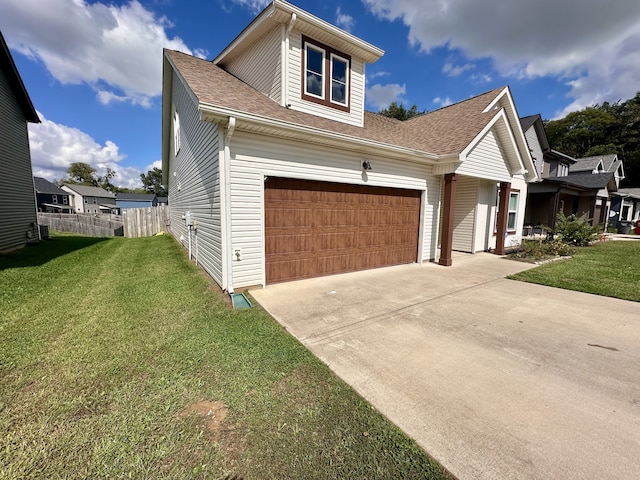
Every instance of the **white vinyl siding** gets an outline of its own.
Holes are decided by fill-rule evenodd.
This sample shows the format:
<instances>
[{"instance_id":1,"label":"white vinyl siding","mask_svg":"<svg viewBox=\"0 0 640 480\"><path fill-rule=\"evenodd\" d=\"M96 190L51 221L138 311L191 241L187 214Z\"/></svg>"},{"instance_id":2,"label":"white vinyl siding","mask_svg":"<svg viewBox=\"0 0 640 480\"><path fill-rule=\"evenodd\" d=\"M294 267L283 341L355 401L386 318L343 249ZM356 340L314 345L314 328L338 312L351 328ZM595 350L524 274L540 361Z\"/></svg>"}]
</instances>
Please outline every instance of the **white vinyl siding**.
<instances>
[{"instance_id":1,"label":"white vinyl siding","mask_svg":"<svg viewBox=\"0 0 640 480\"><path fill-rule=\"evenodd\" d=\"M302 99L303 88L302 81L302 34L294 29L290 36L288 79L288 101L292 109L312 114L318 116L358 126L363 126L364 120L364 77L365 65L363 61L355 57L351 58L350 66L349 105L351 111L347 112Z\"/></svg>"},{"instance_id":2,"label":"white vinyl siding","mask_svg":"<svg viewBox=\"0 0 640 480\"><path fill-rule=\"evenodd\" d=\"M453 250L474 253L474 231L478 193L478 179L458 175L456 183L455 202L454 223L452 247Z\"/></svg>"},{"instance_id":3,"label":"white vinyl siding","mask_svg":"<svg viewBox=\"0 0 640 480\"><path fill-rule=\"evenodd\" d=\"M0 251L24 246L28 241L27 231L32 235L37 235L37 213L29 145L27 122L4 72L0 68L0 116L1 120L0 129L0 190L2 194L0 198Z\"/></svg>"},{"instance_id":4,"label":"white vinyl siding","mask_svg":"<svg viewBox=\"0 0 640 480\"><path fill-rule=\"evenodd\" d=\"M543 154L536 131L534 126L531 126L525 133L525 137L530 150L531 155L534 161L536 167L537 173L540 178L542 177L544 163L543 160Z\"/></svg>"},{"instance_id":5,"label":"white vinyl siding","mask_svg":"<svg viewBox=\"0 0 640 480\"><path fill-rule=\"evenodd\" d=\"M241 249L243 259L232 262L234 288L264 284L263 204L265 176L284 177L365 185L391 187L426 191L426 202L423 206L423 229L421 233L422 245L420 249L422 260L435 258L436 233L433 227L433 211L439 209L438 182L430 173L430 167L389 160L381 157L368 157L373 169L364 176L361 167L363 156L333 149L240 132L235 132L231 142L231 162L232 250ZM426 188L435 185L435 195Z\"/></svg>"},{"instance_id":6,"label":"white vinyl siding","mask_svg":"<svg viewBox=\"0 0 640 480\"><path fill-rule=\"evenodd\" d=\"M188 247L189 232L183 217L189 211L198 228L191 232L192 254L200 265L215 279L218 284L222 284L222 251L219 164L219 146L218 125L201 121L197 107L175 73L173 80L173 103L180 116L180 127L182 134L182 147L177 157L172 154L170 158L168 177L169 203L171 207L171 225L172 233L178 240L183 237L182 246Z\"/></svg>"},{"instance_id":7,"label":"white vinyl siding","mask_svg":"<svg viewBox=\"0 0 640 480\"><path fill-rule=\"evenodd\" d=\"M257 41L237 58L225 65L226 70L246 83L276 102L281 103L282 64L281 55L282 29L274 28Z\"/></svg>"},{"instance_id":8,"label":"white vinyl siding","mask_svg":"<svg viewBox=\"0 0 640 480\"><path fill-rule=\"evenodd\" d=\"M497 181L510 181L511 176L505 162L505 158L499 145L497 139L492 130L490 130L469 153L466 158L456 170L458 174L465 175Z\"/></svg>"}]
</instances>

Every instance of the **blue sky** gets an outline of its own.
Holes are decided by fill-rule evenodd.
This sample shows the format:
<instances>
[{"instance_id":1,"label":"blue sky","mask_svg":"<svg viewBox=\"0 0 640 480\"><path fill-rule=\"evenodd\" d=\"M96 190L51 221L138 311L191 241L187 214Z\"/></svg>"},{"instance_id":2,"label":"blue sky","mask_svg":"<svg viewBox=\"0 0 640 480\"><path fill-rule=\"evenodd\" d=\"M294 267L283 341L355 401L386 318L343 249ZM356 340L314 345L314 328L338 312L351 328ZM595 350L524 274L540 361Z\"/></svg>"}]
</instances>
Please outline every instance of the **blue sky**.
<instances>
[{"instance_id":1,"label":"blue sky","mask_svg":"<svg viewBox=\"0 0 640 480\"><path fill-rule=\"evenodd\" d=\"M385 50L385 56L367 68L367 110L376 111L394 101L430 111L504 85L510 85L520 116L541 113L544 118L555 118L593 104L630 98L640 90L640 3L636 0L539 0L535 2L492 0L292 0L295 5ZM66 169L74 160L89 163L101 174L109 167L116 171L115 185L140 187L139 174L160 165L162 47L167 47L212 60L270 1L264 0L100 0L0 0L0 26L42 123L30 126L33 173L55 181L65 176Z\"/></svg>"}]
</instances>

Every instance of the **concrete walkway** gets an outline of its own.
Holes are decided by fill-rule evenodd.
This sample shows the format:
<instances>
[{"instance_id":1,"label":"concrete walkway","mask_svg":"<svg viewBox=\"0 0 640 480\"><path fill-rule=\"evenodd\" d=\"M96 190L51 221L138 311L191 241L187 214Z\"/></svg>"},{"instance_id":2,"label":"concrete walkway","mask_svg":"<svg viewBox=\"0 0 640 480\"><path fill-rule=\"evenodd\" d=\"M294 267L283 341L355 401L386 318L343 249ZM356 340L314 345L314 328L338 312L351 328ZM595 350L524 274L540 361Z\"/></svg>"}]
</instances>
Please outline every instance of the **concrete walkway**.
<instances>
[{"instance_id":1,"label":"concrete walkway","mask_svg":"<svg viewBox=\"0 0 640 480\"><path fill-rule=\"evenodd\" d=\"M487 254L457 255L451 268L430 264L401 266L276 285L250 292L256 300L334 371L460 479L640 479L640 304L507 280L503 277L531 266Z\"/></svg>"}]
</instances>

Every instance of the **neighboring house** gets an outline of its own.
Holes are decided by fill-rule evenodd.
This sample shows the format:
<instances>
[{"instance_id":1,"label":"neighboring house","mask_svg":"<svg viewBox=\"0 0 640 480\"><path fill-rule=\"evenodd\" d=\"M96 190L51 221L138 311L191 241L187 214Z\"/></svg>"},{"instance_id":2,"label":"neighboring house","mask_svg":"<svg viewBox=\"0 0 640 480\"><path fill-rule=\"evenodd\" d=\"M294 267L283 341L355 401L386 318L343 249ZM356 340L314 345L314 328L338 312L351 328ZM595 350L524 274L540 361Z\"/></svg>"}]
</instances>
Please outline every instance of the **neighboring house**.
<instances>
[{"instance_id":1,"label":"neighboring house","mask_svg":"<svg viewBox=\"0 0 640 480\"><path fill-rule=\"evenodd\" d=\"M75 213L89 213L93 214L104 213L118 213L118 208L116 204L116 195L99 187L70 184L64 184L60 187L70 195L71 204Z\"/></svg>"},{"instance_id":2,"label":"neighboring house","mask_svg":"<svg viewBox=\"0 0 640 480\"><path fill-rule=\"evenodd\" d=\"M619 188L618 191L612 194L610 212L610 217L609 222L612 226L619 227L621 222L635 222L640 220L640 188Z\"/></svg>"},{"instance_id":3,"label":"neighboring house","mask_svg":"<svg viewBox=\"0 0 640 480\"><path fill-rule=\"evenodd\" d=\"M52 182L40 177L33 177L34 185L36 194L37 208L39 212L52 213L73 213L73 207L70 202L69 193L63 190Z\"/></svg>"},{"instance_id":4,"label":"neighboring house","mask_svg":"<svg viewBox=\"0 0 640 480\"><path fill-rule=\"evenodd\" d=\"M567 215L587 216L594 225L607 223L611 193L617 191L620 180L625 177L622 162L614 155L576 159L550 148L542 120L539 114L520 119L540 181L529 184L524 223L529 233L536 227L554 227L557 215L561 212Z\"/></svg>"},{"instance_id":5,"label":"neighboring house","mask_svg":"<svg viewBox=\"0 0 640 480\"><path fill-rule=\"evenodd\" d=\"M159 205L168 205L168 197L164 196L162 197L157 197L158 206Z\"/></svg>"},{"instance_id":6,"label":"neighboring house","mask_svg":"<svg viewBox=\"0 0 640 480\"><path fill-rule=\"evenodd\" d=\"M116 193L116 204L121 211L128 208L140 208L156 206L158 205L158 199L155 194L127 193Z\"/></svg>"},{"instance_id":7,"label":"neighboring house","mask_svg":"<svg viewBox=\"0 0 640 480\"><path fill-rule=\"evenodd\" d=\"M472 252L491 250L501 254L521 241L527 182L537 178L509 88L504 87L404 122L364 111L365 65L380 59L383 51L282 0L275 0L211 62L171 50L164 50L163 87L163 184L168 185L172 231L223 289L227 290L398 264L436 260L443 265L452 265L452 250Z\"/></svg>"},{"instance_id":8,"label":"neighboring house","mask_svg":"<svg viewBox=\"0 0 640 480\"><path fill-rule=\"evenodd\" d=\"M29 242L39 239L36 205L29 142L28 123L39 123L40 121L1 32L0 33L0 192L0 252L23 247Z\"/></svg>"}]
</instances>

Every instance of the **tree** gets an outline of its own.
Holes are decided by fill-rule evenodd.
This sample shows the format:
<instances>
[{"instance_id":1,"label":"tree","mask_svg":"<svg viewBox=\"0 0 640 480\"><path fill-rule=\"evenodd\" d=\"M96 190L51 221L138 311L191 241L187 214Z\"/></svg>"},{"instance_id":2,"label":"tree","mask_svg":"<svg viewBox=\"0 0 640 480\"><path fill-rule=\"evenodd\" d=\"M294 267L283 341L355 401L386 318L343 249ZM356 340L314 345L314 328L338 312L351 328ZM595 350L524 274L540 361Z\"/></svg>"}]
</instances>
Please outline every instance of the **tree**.
<instances>
[{"instance_id":1,"label":"tree","mask_svg":"<svg viewBox=\"0 0 640 480\"><path fill-rule=\"evenodd\" d=\"M552 148L578 158L583 157L616 153L623 160L626 177L622 185L631 186L640 186L640 91L634 97L625 101L607 102L568 114L565 118L546 122L546 131Z\"/></svg>"},{"instance_id":2,"label":"tree","mask_svg":"<svg viewBox=\"0 0 640 480\"><path fill-rule=\"evenodd\" d=\"M99 176L97 179L97 184L102 188L108 191L113 192L115 191L116 187L111 183L111 179L117 176L117 173L113 170L107 167L107 173L103 176Z\"/></svg>"},{"instance_id":3,"label":"tree","mask_svg":"<svg viewBox=\"0 0 640 480\"><path fill-rule=\"evenodd\" d=\"M145 191L149 193L153 193L159 196L167 196L167 191L165 187L162 183L162 170L156 167L152 168L154 169L148 171L146 175L144 173L140 175Z\"/></svg>"},{"instance_id":4,"label":"tree","mask_svg":"<svg viewBox=\"0 0 640 480\"><path fill-rule=\"evenodd\" d=\"M404 121L422 114L426 111L419 111L415 103L411 108L407 110L402 104L398 104L394 101L387 108L380 110L379 114L387 117L394 118Z\"/></svg>"},{"instance_id":5,"label":"tree","mask_svg":"<svg viewBox=\"0 0 640 480\"><path fill-rule=\"evenodd\" d=\"M67 170L70 179L63 179L63 182L91 186L98 186L98 182L94 175L97 171L87 163L79 162L73 162Z\"/></svg>"}]
</instances>

